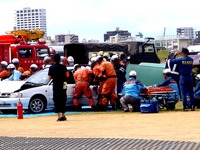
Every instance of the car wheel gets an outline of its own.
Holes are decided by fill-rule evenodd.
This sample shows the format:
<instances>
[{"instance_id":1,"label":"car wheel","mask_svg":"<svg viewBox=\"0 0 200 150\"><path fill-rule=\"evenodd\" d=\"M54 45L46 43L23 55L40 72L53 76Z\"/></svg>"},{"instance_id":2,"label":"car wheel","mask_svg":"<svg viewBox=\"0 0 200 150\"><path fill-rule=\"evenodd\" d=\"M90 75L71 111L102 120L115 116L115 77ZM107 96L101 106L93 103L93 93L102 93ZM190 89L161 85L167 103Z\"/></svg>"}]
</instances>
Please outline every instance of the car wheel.
<instances>
[{"instance_id":1,"label":"car wheel","mask_svg":"<svg viewBox=\"0 0 200 150\"><path fill-rule=\"evenodd\" d=\"M35 97L31 99L29 105L29 112L34 113L40 113L44 111L46 106L45 107L45 103L43 99L39 97Z\"/></svg>"}]
</instances>

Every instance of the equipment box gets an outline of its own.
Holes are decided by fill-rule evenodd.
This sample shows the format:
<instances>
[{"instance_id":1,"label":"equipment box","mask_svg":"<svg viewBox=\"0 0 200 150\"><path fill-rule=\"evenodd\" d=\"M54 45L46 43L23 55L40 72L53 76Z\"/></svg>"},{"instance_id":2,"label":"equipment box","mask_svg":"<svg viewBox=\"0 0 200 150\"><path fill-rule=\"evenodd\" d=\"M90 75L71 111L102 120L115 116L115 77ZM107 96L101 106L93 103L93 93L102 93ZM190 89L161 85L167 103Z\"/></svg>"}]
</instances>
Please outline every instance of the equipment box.
<instances>
[{"instance_id":1,"label":"equipment box","mask_svg":"<svg viewBox=\"0 0 200 150\"><path fill-rule=\"evenodd\" d=\"M158 113L160 109L158 104L158 100L142 100L140 105L140 109L141 113Z\"/></svg>"}]
</instances>

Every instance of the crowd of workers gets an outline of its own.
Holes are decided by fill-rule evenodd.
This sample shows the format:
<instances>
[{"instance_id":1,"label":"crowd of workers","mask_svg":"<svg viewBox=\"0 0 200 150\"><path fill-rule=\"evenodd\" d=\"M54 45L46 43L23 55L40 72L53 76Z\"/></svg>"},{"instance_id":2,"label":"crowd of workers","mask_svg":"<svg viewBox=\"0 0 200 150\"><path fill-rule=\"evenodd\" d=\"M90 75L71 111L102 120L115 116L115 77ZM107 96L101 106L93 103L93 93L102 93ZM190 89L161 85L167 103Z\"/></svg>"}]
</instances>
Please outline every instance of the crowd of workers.
<instances>
[{"instance_id":1,"label":"crowd of workers","mask_svg":"<svg viewBox=\"0 0 200 150\"><path fill-rule=\"evenodd\" d=\"M61 56L59 63L65 66L73 66L73 78L75 82L75 89L74 93L73 102L74 106L79 106L79 99L83 93L89 100L89 105L94 107L94 101L90 87L91 83L93 85L93 89L98 95L98 103L97 105L99 110L107 110L108 104L111 104L113 110L118 109L123 109L124 112L129 112L129 105L132 105L133 111L137 111L139 108L134 106L139 106L141 98L141 91L149 88L142 84L142 82L136 79L137 77L137 72L133 70L129 72L129 77L130 78L126 79L126 67L130 60L130 57L128 57L123 53L119 55L112 53L109 54L102 51L98 53L93 53L89 63L89 67L84 67L79 64L74 64L74 60L72 56L66 57ZM195 107L200 100L200 74L197 75L196 79L199 81L196 85L195 91L193 91L192 69L192 65L193 61L188 55L188 50L183 48L181 53L182 57L177 59L176 57L179 53L170 54L166 62L166 66L164 70L163 69L164 81L156 85L157 87L161 86L172 87L175 92L177 93L176 97L168 97L169 100L177 101L181 99L183 103L183 110L187 112L187 96L190 96L191 110L194 111ZM3 60L0 64L0 78L10 80L25 80L37 71L42 69L49 68L52 64L52 59L48 56L44 58L44 64L40 69L36 64L32 64L29 70L24 71L24 70L20 65L19 60L16 58L13 59L11 64L7 65L9 64ZM66 78L69 77L69 73L66 73Z\"/></svg>"}]
</instances>

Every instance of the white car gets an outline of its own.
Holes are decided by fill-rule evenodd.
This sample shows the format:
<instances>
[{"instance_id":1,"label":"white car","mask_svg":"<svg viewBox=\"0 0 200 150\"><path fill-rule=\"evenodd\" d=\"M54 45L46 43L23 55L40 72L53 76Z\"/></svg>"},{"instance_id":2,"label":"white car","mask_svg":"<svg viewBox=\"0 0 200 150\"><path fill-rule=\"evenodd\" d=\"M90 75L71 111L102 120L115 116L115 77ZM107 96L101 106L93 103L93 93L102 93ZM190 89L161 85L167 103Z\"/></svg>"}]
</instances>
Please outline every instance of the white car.
<instances>
[{"instance_id":1,"label":"white car","mask_svg":"<svg viewBox=\"0 0 200 150\"><path fill-rule=\"evenodd\" d=\"M22 102L24 111L25 110L27 110L32 113L38 113L42 112L47 108L53 108L54 106L53 98L52 83L52 79L50 82L48 79L48 68L38 72L30 77L25 81L1 81L0 84L0 111L9 110L16 110L17 108L17 104L19 100ZM67 86L67 101L66 106L73 106L73 97L75 85L73 78L73 74L71 72L70 74L71 78L69 80ZM81 106L89 106L89 100L83 95L79 100L80 107ZM95 106L97 103L97 98L98 96L96 92L92 90L93 97L95 101ZM91 89L93 89L93 86L91 86ZM72 71L72 67L67 70L71 69Z\"/></svg>"}]
</instances>

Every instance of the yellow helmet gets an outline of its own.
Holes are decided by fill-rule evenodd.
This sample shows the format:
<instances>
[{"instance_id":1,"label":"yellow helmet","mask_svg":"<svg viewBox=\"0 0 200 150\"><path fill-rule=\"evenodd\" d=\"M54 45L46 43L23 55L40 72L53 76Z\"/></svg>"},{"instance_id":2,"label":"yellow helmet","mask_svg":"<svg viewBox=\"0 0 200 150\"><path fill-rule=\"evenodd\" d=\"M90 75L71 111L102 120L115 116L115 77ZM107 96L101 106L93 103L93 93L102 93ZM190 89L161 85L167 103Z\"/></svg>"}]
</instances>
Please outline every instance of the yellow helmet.
<instances>
[{"instance_id":1,"label":"yellow helmet","mask_svg":"<svg viewBox=\"0 0 200 150\"><path fill-rule=\"evenodd\" d=\"M104 52L103 51L99 51L99 55L102 56L103 56Z\"/></svg>"}]
</instances>

